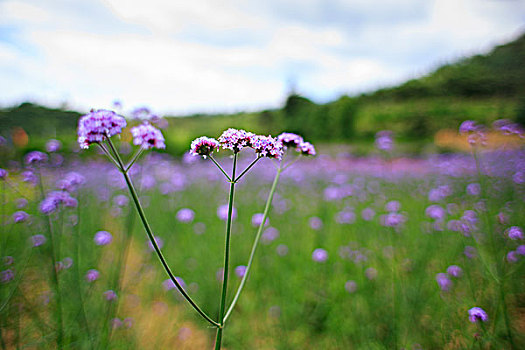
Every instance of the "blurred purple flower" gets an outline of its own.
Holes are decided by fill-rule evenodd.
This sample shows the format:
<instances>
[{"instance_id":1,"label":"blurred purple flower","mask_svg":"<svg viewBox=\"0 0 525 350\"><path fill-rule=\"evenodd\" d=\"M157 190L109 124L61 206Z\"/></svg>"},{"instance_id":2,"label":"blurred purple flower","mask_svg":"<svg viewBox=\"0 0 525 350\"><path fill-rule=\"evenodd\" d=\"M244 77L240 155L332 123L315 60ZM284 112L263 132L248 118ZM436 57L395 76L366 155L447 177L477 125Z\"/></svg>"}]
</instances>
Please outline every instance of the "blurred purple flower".
<instances>
[{"instance_id":1,"label":"blurred purple flower","mask_svg":"<svg viewBox=\"0 0 525 350\"><path fill-rule=\"evenodd\" d=\"M372 220L375 215L375 211L373 209L369 208L365 208L361 213L362 218L366 221L368 221Z\"/></svg>"},{"instance_id":2,"label":"blurred purple flower","mask_svg":"<svg viewBox=\"0 0 525 350\"><path fill-rule=\"evenodd\" d=\"M383 130L385 131L379 131L375 136L375 145L379 150L384 151L391 151L393 147L393 140L392 138L393 134L392 132L388 130Z\"/></svg>"},{"instance_id":3,"label":"blurred purple flower","mask_svg":"<svg viewBox=\"0 0 525 350\"><path fill-rule=\"evenodd\" d=\"M263 213L257 213L253 215L251 221L252 226L257 227L258 227L261 225L264 215ZM268 226L269 224L269 219L267 216L264 226Z\"/></svg>"},{"instance_id":4,"label":"blurred purple flower","mask_svg":"<svg viewBox=\"0 0 525 350\"><path fill-rule=\"evenodd\" d=\"M464 254L467 258L472 259L476 257L477 257L477 252L475 248L471 246L466 246L464 250Z\"/></svg>"},{"instance_id":5,"label":"blurred purple flower","mask_svg":"<svg viewBox=\"0 0 525 350\"><path fill-rule=\"evenodd\" d=\"M155 236L154 239L156 243L160 250L163 247L164 243L163 239L157 236ZM150 251L154 251L154 247L152 243L148 240L147 244Z\"/></svg>"},{"instance_id":6,"label":"blurred purple flower","mask_svg":"<svg viewBox=\"0 0 525 350\"><path fill-rule=\"evenodd\" d=\"M525 245L519 245L516 249L517 254L521 255L525 255Z\"/></svg>"},{"instance_id":7,"label":"blurred purple flower","mask_svg":"<svg viewBox=\"0 0 525 350\"><path fill-rule=\"evenodd\" d=\"M103 294L106 300L109 301L113 301L117 299L117 294L112 290L108 290L103 293Z\"/></svg>"},{"instance_id":8,"label":"blurred purple flower","mask_svg":"<svg viewBox=\"0 0 525 350\"><path fill-rule=\"evenodd\" d=\"M289 247L284 244L279 244L276 249L277 253L279 256L283 256L287 255L289 250L288 248Z\"/></svg>"},{"instance_id":9,"label":"blurred purple flower","mask_svg":"<svg viewBox=\"0 0 525 350\"><path fill-rule=\"evenodd\" d=\"M475 196L478 196L481 192L481 188L480 184L476 183L472 183L467 185L466 190L467 194Z\"/></svg>"},{"instance_id":10,"label":"blurred purple flower","mask_svg":"<svg viewBox=\"0 0 525 350\"><path fill-rule=\"evenodd\" d=\"M7 178L8 174L8 172L4 169L0 168L0 179L4 179Z\"/></svg>"},{"instance_id":11,"label":"blurred purple flower","mask_svg":"<svg viewBox=\"0 0 525 350\"><path fill-rule=\"evenodd\" d=\"M397 201L393 200L395 201L390 201L386 203L385 208L386 211L389 212L396 212L400 210L401 206L401 204Z\"/></svg>"},{"instance_id":12,"label":"blurred purple flower","mask_svg":"<svg viewBox=\"0 0 525 350\"><path fill-rule=\"evenodd\" d=\"M355 222L356 218L356 216L354 212L350 211L340 211L342 212L338 212L336 216L336 222L340 224L351 224Z\"/></svg>"},{"instance_id":13,"label":"blurred purple flower","mask_svg":"<svg viewBox=\"0 0 525 350\"><path fill-rule=\"evenodd\" d=\"M228 217L228 204L223 204L225 205L221 205L217 210L217 215L219 218L220 219L226 221ZM235 207L233 207L232 210L232 220L234 220L237 216L237 211Z\"/></svg>"},{"instance_id":14,"label":"blurred purple flower","mask_svg":"<svg viewBox=\"0 0 525 350\"><path fill-rule=\"evenodd\" d=\"M474 307L469 310L468 309L469 320L470 322L475 323L479 321L486 322L488 321L488 316L486 312L482 309L478 307Z\"/></svg>"},{"instance_id":15,"label":"blurred purple flower","mask_svg":"<svg viewBox=\"0 0 525 350\"><path fill-rule=\"evenodd\" d=\"M95 244L101 246L107 245L111 243L113 238L112 239L112 235L109 232L105 231L99 231L95 234L94 238Z\"/></svg>"},{"instance_id":16,"label":"blurred purple flower","mask_svg":"<svg viewBox=\"0 0 525 350\"><path fill-rule=\"evenodd\" d=\"M369 280L373 280L377 277L378 273L376 269L372 267L370 267L365 270L365 275Z\"/></svg>"},{"instance_id":17,"label":"blurred purple flower","mask_svg":"<svg viewBox=\"0 0 525 350\"><path fill-rule=\"evenodd\" d=\"M351 280L350 280L345 283L345 290L349 293L354 293L357 289L357 283L355 281Z\"/></svg>"},{"instance_id":18,"label":"blurred purple flower","mask_svg":"<svg viewBox=\"0 0 525 350\"><path fill-rule=\"evenodd\" d=\"M13 264L14 260L15 259L11 256L5 256L3 259L3 261L4 265L8 266Z\"/></svg>"},{"instance_id":19,"label":"blurred purple flower","mask_svg":"<svg viewBox=\"0 0 525 350\"><path fill-rule=\"evenodd\" d=\"M14 223L21 223L26 221L29 217L29 215L24 211L16 211L12 216Z\"/></svg>"},{"instance_id":20,"label":"blurred purple flower","mask_svg":"<svg viewBox=\"0 0 525 350\"><path fill-rule=\"evenodd\" d=\"M21 209L26 207L28 203L27 199L23 198L18 198L16 201L16 205L18 209Z\"/></svg>"},{"instance_id":21,"label":"blurred purple flower","mask_svg":"<svg viewBox=\"0 0 525 350\"><path fill-rule=\"evenodd\" d=\"M46 144L46 151L49 152L55 152L59 151L62 145L60 141L54 139L50 139Z\"/></svg>"},{"instance_id":22,"label":"blurred purple flower","mask_svg":"<svg viewBox=\"0 0 525 350\"><path fill-rule=\"evenodd\" d=\"M515 251L511 251L507 253L506 258L509 263L515 263L519 260L519 256L517 252Z\"/></svg>"},{"instance_id":23,"label":"blurred purple flower","mask_svg":"<svg viewBox=\"0 0 525 350\"><path fill-rule=\"evenodd\" d=\"M132 327L134 323L134 319L130 317L128 317L124 319L123 322L126 328L128 328L128 329Z\"/></svg>"},{"instance_id":24,"label":"blurred purple flower","mask_svg":"<svg viewBox=\"0 0 525 350\"><path fill-rule=\"evenodd\" d=\"M91 270L88 270L85 276L85 279L89 282L93 282L99 279L100 274L98 270L94 269L89 269Z\"/></svg>"},{"instance_id":25,"label":"blurred purple flower","mask_svg":"<svg viewBox=\"0 0 525 350\"><path fill-rule=\"evenodd\" d=\"M279 237L279 232L276 228L272 227L269 227L263 231L261 238L264 244L268 244L270 243Z\"/></svg>"},{"instance_id":26,"label":"blurred purple flower","mask_svg":"<svg viewBox=\"0 0 525 350\"><path fill-rule=\"evenodd\" d=\"M76 207L78 204L77 200L71 196L68 192L64 191L51 191L46 197L40 204L39 207L40 212L46 215L49 215L58 210L59 206L62 205L65 207Z\"/></svg>"},{"instance_id":27,"label":"blurred purple flower","mask_svg":"<svg viewBox=\"0 0 525 350\"><path fill-rule=\"evenodd\" d=\"M447 275L448 274L442 273L438 273L436 276L436 280L439 286L442 291L448 291L450 290L452 286L452 282Z\"/></svg>"},{"instance_id":28,"label":"blurred purple flower","mask_svg":"<svg viewBox=\"0 0 525 350\"><path fill-rule=\"evenodd\" d=\"M205 233L206 229L206 225L205 224L201 222L198 222L193 225L193 230L195 234L200 235L204 233Z\"/></svg>"},{"instance_id":29,"label":"blurred purple flower","mask_svg":"<svg viewBox=\"0 0 525 350\"><path fill-rule=\"evenodd\" d=\"M35 164L39 164L44 163L48 160L48 156L44 153L39 151L33 151L26 154L25 159L25 163L29 165Z\"/></svg>"},{"instance_id":30,"label":"blurred purple flower","mask_svg":"<svg viewBox=\"0 0 525 350\"><path fill-rule=\"evenodd\" d=\"M517 226L512 226L505 231L505 234L512 240L516 240L520 239L520 240L524 238L523 232L521 228Z\"/></svg>"},{"instance_id":31,"label":"blurred purple flower","mask_svg":"<svg viewBox=\"0 0 525 350\"><path fill-rule=\"evenodd\" d=\"M32 245L33 247L37 247L42 245L46 242L46 238L45 236L41 234L36 234L38 235L34 235L31 237Z\"/></svg>"},{"instance_id":32,"label":"blurred purple flower","mask_svg":"<svg viewBox=\"0 0 525 350\"><path fill-rule=\"evenodd\" d=\"M235 268L235 274L240 278L241 278L245 275L247 266L241 265L240 265Z\"/></svg>"},{"instance_id":33,"label":"blurred purple flower","mask_svg":"<svg viewBox=\"0 0 525 350\"><path fill-rule=\"evenodd\" d=\"M314 216L310 218L309 218L308 222L310 227L311 228L315 230L320 230L323 226L323 221L318 217Z\"/></svg>"},{"instance_id":34,"label":"blurred purple flower","mask_svg":"<svg viewBox=\"0 0 525 350\"><path fill-rule=\"evenodd\" d=\"M299 146L297 150L303 155L310 156L314 156L316 155L316 151L314 147L311 143L307 142L302 142Z\"/></svg>"},{"instance_id":35,"label":"blurred purple flower","mask_svg":"<svg viewBox=\"0 0 525 350\"><path fill-rule=\"evenodd\" d=\"M73 171L66 174L63 179L60 179L57 183L57 187L62 190L70 192L76 191L80 185L83 185L86 181L85 177L82 175L76 172Z\"/></svg>"},{"instance_id":36,"label":"blurred purple flower","mask_svg":"<svg viewBox=\"0 0 525 350\"><path fill-rule=\"evenodd\" d=\"M450 276L457 278L461 277L463 272L462 270L459 266L455 265L452 265L447 268L447 274Z\"/></svg>"},{"instance_id":37,"label":"blurred purple flower","mask_svg":"<svg viewBox=\"0 0 525 350\"><path fill-rule=\"evenodd\" d=\"M183 223L190 223L194 220L195 214L196 213L192 210L188 208L183 208L179 210L176 215L177 220Z\"/></svg>"},{"instance_id":38,"label":"blurred purple flower","mask_svg":"<svg viewBox=\"0 0 525 350\"><path fill-rule=\"evenodd\" d=\"M425 212L426 216L430 217L432 219L439 221L443 220L445 216L445 211L441 206L437 205L430 205L430 206L426 208Z\"/></svg>"},{"instance_id":39,"label":"blurred purple flower","mask_svg":"<svg viewBox=\"0 0 525 350\"><path fill-rule=\"evenodd\" d=\"M321 248L318 248L314 250L312 254L312 259L317 262L325 262L328 258L328 252L325 250Z\"/></svg>"},{"instance_id":40,"label":"blurred purple flower","mask_svg":"<svg viewBox=\"0 0 525 350\"><path fill-rule=\"evenodd\" d=\"M10 282L14 279L15 276L13 271L11 269L7 269L5 270L0 272L0 282L4 284Z\"/></svg>"}]
</instances>

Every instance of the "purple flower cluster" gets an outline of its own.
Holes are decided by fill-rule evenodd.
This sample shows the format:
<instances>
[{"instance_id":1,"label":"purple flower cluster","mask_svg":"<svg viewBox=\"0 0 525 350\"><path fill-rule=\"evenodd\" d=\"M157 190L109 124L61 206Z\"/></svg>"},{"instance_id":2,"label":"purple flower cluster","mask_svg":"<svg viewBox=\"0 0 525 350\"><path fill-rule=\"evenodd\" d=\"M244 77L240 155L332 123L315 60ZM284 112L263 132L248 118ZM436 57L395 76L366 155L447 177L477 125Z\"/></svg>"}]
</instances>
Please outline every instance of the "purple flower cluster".
<instances>
[{"instance_id":1,"label":"purple flower cluster","mask_svg":"<svg viewBox=\"0 0 525 350\"><path fill-rule=\"evenodd\" d=\"M486 312L481 308L477 307L474 307L468 310L469 320L469 321L473 323L477 323L478 321L487 322L488 320L488 316Z\"/></svg>"},{"instance_id":2,"label":"purple flower cluster","mask_svg":"<svg viewBox=\"0 0 525 350\"><path fill-rule=\"evenodd\" d=\"M33 151L28 153L25 157L25 163L28 165L39 164L44 163L48 160L48 156L44 153L39 151Z\"/></svg>"},{"instance_id":3,"label":"purple flower cluster","mask_svg":"<svg viewBox=\"0 0 525 350\"><path fill-rule=\"evenodd\" d=\"M524 138L525 132L522 127L518 124L512 122L512 121L505 119L499 119L501 120L497 120L493 123L493 127L501 131L506 135L514 135L512 134L519 136L520 138Z\"/></svg>"},{"instance_id":4,"label":"purple flower cluster","mask_svg":"<svg viewBox=\"0 0 525 350\"><path fill-rule=\"evenodd\" d=\"M213 153L217 149L219 148L219 142L213 138L209 138L205 136L202 136L192 141L190 148L190 154L194 156L199 155L205 157Z\"/></svg>"},{"instance_id":5,"label":"purple flower cluster","mask_svg":"<svg viewBox=\"0 0 525 350\"><path fill-rule=\"evenodd\" d=\"M218 140L223 149L229 149L236 153L240 151L245 147L249 147L251 144L251 138L256 135L248 131L242 130L238 130L233 128L229 128L221 134Z\"/></svg>"},{"instance_id":6,"label":"purple flower cluster","mask_svg":"<svg viewBox=\"0 0 525 350\"><path fill-rule=\"evenodd\" d=\"M476 124L476 122L471 120L466 120L460 125L459 129L459 133L463 135L467 135L469 144L473 145L477 144L486 145L487 140L485 130L483 126Z\"/></svg>"},{"instance_id":7,"label":"purple flower cluster","mask_svg":"<svg viewBox=\"0 0 525 350\"><path fill-rule=\"evenodd\" d=\"M72 192L76 190L80 185L84 184L86 180L84 176L76 172L70 172L65 175L63 179L60 179L57 183L57 188L58 188L65 191Z\"/></svg>"},{"instance_id":8,"label":"purple flower cluster","mask_svg":"<svg viewBox=\"0 0 525 350\"><path fill-rule=\"evenodd\" d=\"M292 133L288 133L284 132L286 133L281 133L277 138L283 145L285 147L294 147L296 148L300 146L304 141L302 137L296 134Z\"/></svg>"},{"instance_id":9,"label":"purple flower cluster","mask_svg":"<svg viewBox=\"0 0 525 350\"><path fill-rule=\"evenodd\" d=\"M20 223L25 221L29 218L29 214L28 214L24 211L16 211L12 216L14 223Z\"/></svg>"},{"instance_id":10,"label":"purple flower cluster","mask_svg":"<svg viewBox=\"0 0 525 350\"><path fill-rule=\"evenodd\" d=\"M112 236L109 232L105 231L98 231L95 235L94 240L96 245L98 245L102 246L110 244L112 241Z\"/></svg>"},{"instance_id":11,"label":"purple flower cluster","mask_svg":"<svg viewBox=\"0 0 525 350\"><path fill-rule=\"evenodd\" d=\"M385 131L379 131L375 136L375 144L378 149L384 151L391 151L393 147L393 141L392 137L393 133L392 132L388 130L383 130Z\"/></svg>"},{"instance_id":12,"label":"purple flower cluster","mask_svg":"<svg viewBox=\"0 0 525 350\"><path fill-rule=\"evenodd\" d=\"M523 232L521 228L517 226L512 226L505 231L506 235L512 240L520 240L524 238L524 236Z\"/></svg>"},{"instance_id":13,"label":"purple flower cluster","mask_svg":"<svg viewBox=\"0 0 525 350\"><path fill-rule=\"evenodd\" d=\"M60 141L54 139L50 139L46 144L46 151L49 152L55 152L59 151L62 145Z\"/></svg>"},{"instance_id":14,"label":"purple flower cluster","mask_svg":"<svg viewBox=\"0 0 525 350\"><path fill-rule=\"evenodd\" d=\"M93 143L98 143L103 141L107 138L121 133L123 128L125 128L127 124L125 118L116 114L114 111L102 110L93 110L80 118L78 126L78 142L81 148L86 149Z\"/></svg>"},{"instance_id":15,"label":"purple flower cluster","mask_svg":"<svg viewBox=\"0 0 525 350\"><path fill-rule=\"evenodd\" d=\"M325 249L319 248L318 248L314 250L312 254L312 259L317 262L323 263L324 262L328 259L328 253Z\"/></svg>"},{"instance_id":16,"label":"purple flower cluster","mask_svg":"<svg viewBox=\"0 0 525 350\"><path fill-rule=\"evenodd\" d=\"M4 169L0 168L0 179L4 179L8 176L8 172Z\"/></svg>"},{"instance_id":17,"label":"purple flower cluster","mask_svg":"<svg viewBox=\"0 0 525 350\"><path fill-rule=\"evenodd\" d=\"M274 138L270 136L256 135L250 136L249 146L253 148L258 155L262 157L275 158L281 160L283 153L283 146L281 142Z\"/></svg>"},{"instance_id":18,"label":"purple flower cluster","mask_svg":"<svg viewBox=\"0 0 525 350\"><path fill-rule=\"evenodd\" d=\"M164 149L165 147L164 138L160 130L159 130L150 124L146 122L142 124L131 128L131 133L133 137L133 144L139 146L140 146L144 149L152 149L150 148Z\"/></svg>"},{"instance_id":19,"label":"purple flower cluster","mask_svg":"<svg viewBox=\"0 0 525 350\"><path fill-rule=\"evenodd\" d=\"M179 210L176 215L177 220L183 223L191 223L193 220L195 216L195 212L191 209L187 208L183 208Z\"/></svg>"},{"instance_id":20,"label":"purple flower cluster","mask_svg":"<svg viewBox=\"0 0 525 350\"><path fill-rule=\"evenodd\" d=\"M436 276L436 280L441 290L446 292L450 290L453 284L450 278L450 277L459 278L463 275L463 271L459 266L455 265L452 265L447 268L447 272L445 273L438 273Z\"/></svg>"},{"instance_id":21,"label":"purple flower cluster","mask_svg":"<svg viewBox=\"0 0 525 350\"><path fill-rule=\"evenodd\" d=\"M46 215L49 215L58 210L59 206L62 205L65 207L75 207L78 205L78 201L75 198L71 197L69 193L65 191L54 191L49 193L45 199L40 203L39 208L40 212Z\"/></svg>"}]
</instances>

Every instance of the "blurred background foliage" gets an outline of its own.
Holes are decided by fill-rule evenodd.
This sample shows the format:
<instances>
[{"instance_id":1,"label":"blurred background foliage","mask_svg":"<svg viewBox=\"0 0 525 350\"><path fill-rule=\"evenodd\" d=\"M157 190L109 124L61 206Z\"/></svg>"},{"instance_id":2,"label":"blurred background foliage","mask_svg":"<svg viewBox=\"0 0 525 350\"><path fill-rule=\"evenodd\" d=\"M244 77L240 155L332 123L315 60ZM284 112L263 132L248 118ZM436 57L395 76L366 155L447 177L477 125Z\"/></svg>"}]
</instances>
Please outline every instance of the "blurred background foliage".
<instances>
[{"instance_id":1,"label":"blurred background foliage","mask_svg":"<svg viewBox=\"0 0 525 350\"><path fill-rule=\"evenodd\" d=\"M470 57L440 67L426 76L408 81L403 84L352 97L342 96L336 100L325 104L318 104L295 92L291 92L280 109L229 114L178 116L166 116L169 125L164 132L167 143L167 152L177 155L184 153L193 139L202 135L217 137L227 127L242 128L258 133L276 135L285 130L303 135L306 139L319 144L333 144L352 143L357 153L367 153L372 149L373 135L377 130L386 129L394 131L397 142L410 144L410 151L415 154L425 151L425 145L431 144L436 133L441 129L456 128L462 120L471 119L487 125L497 119L508 118L525 126L525 34L514 41L497 47L487 54ZM53 109L29 103L23 103L18 106L0 109L0 134L14 143L22 154L31 149L42 148L48 137L54 137L69 145L75 142L75 130L80 113L63 108ZM447 151L438 147L432 150Z\"/></svg>"}]
</instances>

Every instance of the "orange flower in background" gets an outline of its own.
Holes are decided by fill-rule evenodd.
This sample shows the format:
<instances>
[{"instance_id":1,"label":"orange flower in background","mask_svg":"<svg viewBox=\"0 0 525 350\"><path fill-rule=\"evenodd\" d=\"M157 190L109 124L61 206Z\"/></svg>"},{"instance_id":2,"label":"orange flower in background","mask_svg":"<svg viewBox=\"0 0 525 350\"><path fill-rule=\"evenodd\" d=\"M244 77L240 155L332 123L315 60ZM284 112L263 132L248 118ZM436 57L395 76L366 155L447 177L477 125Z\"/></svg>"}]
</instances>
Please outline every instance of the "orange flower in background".
<instances>
[{"instance_id":1,"label":"orange flower in background","mask_svg":"<svg viewBox=\"0 0 525 350\"><path fill-rule=\"evenodd\" d=\"M29 137L23 128L19 127L15 127L12 131L12 137L13 143L16 147L21 148L26 147L29 141Z\"/></svg>"}]
</instances>

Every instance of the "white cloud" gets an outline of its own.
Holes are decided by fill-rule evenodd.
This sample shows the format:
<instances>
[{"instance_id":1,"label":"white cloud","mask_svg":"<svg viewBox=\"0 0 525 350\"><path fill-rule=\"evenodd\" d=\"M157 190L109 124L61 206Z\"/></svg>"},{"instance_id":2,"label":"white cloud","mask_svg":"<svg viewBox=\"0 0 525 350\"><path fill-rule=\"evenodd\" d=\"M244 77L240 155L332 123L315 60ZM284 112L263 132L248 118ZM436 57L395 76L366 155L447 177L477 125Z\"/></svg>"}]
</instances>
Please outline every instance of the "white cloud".
<instances>
[{"instance_id":1,"label":"white cloud","mask_svg":"<svg viewBox=\"0 0 525 350\"><path fill-rule=\"evenodd\" d=\"M400 81L434 66L436 61L456 57L464 53L476 52L517 32L524 21L516 12L525 13L524 3L469 0L438 0L422 4L418 0L384 1L380 4L368 1L317 0L287 1L271 0L264 2L233 0L216 1L198 0L182 2L129 0L106 0L102 3L80 0L73 3L53 0L44 3L34 0L6 1L0 3L0 19L11 32L0 31L0 73L3 77L0 103L7 104L29 97L52 104L59 104L65 101L85 109L106 106L117 97L129 106L147 104L158 111L188 112L251 109L279 106L283 101L287 80L292 76L298 81L298 90L315 99L324 100L344 91L355 93Z\"/></svg>"}]
</instances>

